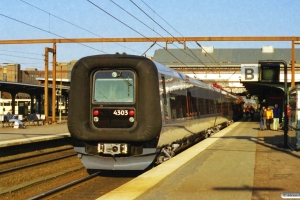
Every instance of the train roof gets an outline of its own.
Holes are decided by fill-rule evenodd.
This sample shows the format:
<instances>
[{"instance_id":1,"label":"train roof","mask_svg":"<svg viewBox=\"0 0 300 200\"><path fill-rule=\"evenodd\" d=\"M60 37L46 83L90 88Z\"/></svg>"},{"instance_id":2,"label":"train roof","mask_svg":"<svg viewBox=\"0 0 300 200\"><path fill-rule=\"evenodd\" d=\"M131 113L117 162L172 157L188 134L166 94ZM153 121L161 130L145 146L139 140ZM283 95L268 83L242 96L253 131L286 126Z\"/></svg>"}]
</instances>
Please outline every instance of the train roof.
<instances>
[{"instance_id":1,"label":"train roof","mask_svg":"<svg viewBox=\"0 0 300 200\"><path fill-rule=\"evenodd\" d=\"M171 77L172 77L183 80L183 81L187 81L190 83L199 87L208 89L216 91L221 93L224 95L231 96L229 97L234 98L238 99L240 97L231 94L219 88L217 88L209 84L205 83L200 80L195 79L184 74L173 69L163 65L157 62L152 60L156 66L158 70L159 73L167 75Z\"/></svg>"},{"instance_id":2,"label":"train roof","mask_svg":"<svg viewBox=\"0 0 300 200\"><path fill-rule=\"evenodd\" d=\"M199 80L197 80L184 74L173 69L163 65L157 62L152 60L155 64L157 68L159 73L167 75L171 77L177 78L183 80L183 81L187 81L191 83L200 87L209 89L213 89L212 86L209 85Z\"/></svg>"}]
</instances>

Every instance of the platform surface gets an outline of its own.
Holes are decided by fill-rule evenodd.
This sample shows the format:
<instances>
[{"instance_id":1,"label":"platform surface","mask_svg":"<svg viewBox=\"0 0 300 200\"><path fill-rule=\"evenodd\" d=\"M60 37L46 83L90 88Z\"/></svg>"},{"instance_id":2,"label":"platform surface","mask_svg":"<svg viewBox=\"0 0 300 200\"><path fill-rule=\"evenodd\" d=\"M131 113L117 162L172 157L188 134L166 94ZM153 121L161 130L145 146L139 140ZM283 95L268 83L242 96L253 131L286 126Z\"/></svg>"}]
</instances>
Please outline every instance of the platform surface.
<instances>
[{"instance_id":1,"label":"platform surface","mask_svg":"<svg viewBox=\"0 0 300 200\"><path fill-rule=\"evenodd\" d=\"M173 200L174 199L239 199L271 199L282 199L282 194L295 192L300 194L300 152L293 151L289 148L285 148L283 142L283 131L259 130L259 122L247 120L249 121L236 122L205 140L197 144L166 162L146 172L138 177L105 195L99 198L100 199L132 199L150 200L155 199ZM70 137L66 123L61 124L57 124L38 126L27 126L26 129L0 128L0 148L6 146L34 142L38 140L48 140L57 137Z\"/></svg>"},{"instance_id":2,"label":"platform surface","mask_svg":"<svg viewBox=\"0 0 300 200\"><path fill-rule=\"evenodd\" d=\"M67 126L67 122L62 122L64 123L47 125L35 126L28 126L27 125L25 129L17 129L10 127L4 127L0 128L0 148L3 147L16 145L21 144L34 142L48 140L55 139L63 137L69 137L70 135Z\"/></svg>"},{"instance_id":3,"label":"platform surface","mask_svg":"<svg viewBox=\"0 0 300 200\"><path fill-rule=\"evenodd\" d=\"M211 137L187 150L168 161L143 174L124 185L97 199L115 199L120 196L123 199L137 199L143 200L162 199L166 200L183 199L197 199L206 200L218 199L222 200L226 199L230 200L253 199L282 199L282 195L286 192L298 192L300 195L300 152L295 152L288 148L283 148L283 131L259 130L259 122L253 122L249 120L244 122L237 122L219 132Z\"/></svg>"}]
</instances>

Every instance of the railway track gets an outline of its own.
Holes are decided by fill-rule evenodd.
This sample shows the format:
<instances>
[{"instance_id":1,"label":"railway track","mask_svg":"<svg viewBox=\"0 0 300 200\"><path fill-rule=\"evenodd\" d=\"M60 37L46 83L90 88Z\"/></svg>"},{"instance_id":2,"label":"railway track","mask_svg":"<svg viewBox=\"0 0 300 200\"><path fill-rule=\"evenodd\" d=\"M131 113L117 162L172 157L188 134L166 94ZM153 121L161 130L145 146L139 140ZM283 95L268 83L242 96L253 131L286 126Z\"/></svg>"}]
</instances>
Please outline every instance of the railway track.
<instances>
[{"instance_id":1,"label":"railway track","mask_svg":"<svg viewBox=\"0 0 300 200\"><path fill-rule=\"evenodd\" d=\"M19 157L14 157L1 160L0 161L0 165L3 164L11 162L23 160L31 158L36 158L38 156L47 155L60 152L64 151L71 150L74 148L72 147L63 147L61 148L52 150L45 152L40 152L34 153L30 155L22 155Z\"/></svg>"},{"instance_id":2,"label":"railway track","mask_svg":"<svg viewBox=\"0 0 300 200\"><path fill-rule=\"evenodd\" d=\"M58 195L59 193L60 192L64 190L64 191L72 189L73 186L88 182L90 180L99 174L101 172L97 172L95 173L80 179L74 181L64 185L58 187L48 191L44 192L33 197L26 199L29 200L37 200L48 197L48 199L51 195L53 196L54 194Z\"/></svg>"},{"instance_id":3,"label":"railway track","mask_svg":"<svg viewBox=\"0 0 300 200\"><path fill-rule=\"evenodd\" d=\"M138 171L130 171L132 172L124 171L98 171L88 176L60 186L44 192L32 197L28 198L28 200L47 199L65 200L66 199L78 200L87 199L95 199L109 192L131 180L143 173L142 171L136 172Z\"/></svg>"},{"instance_id":4,"label":"railway track","mask_svg":"<svg viewBox=\"0 0 300 200\"><path fill-rule=\"evenodd\" d=\"M36 187L40 187L47 182L60 178L64 176L72 175L74 180L79 176L73 176L79 172L83 177L86 170L82 164L81 164L74 151L71 147L63 147L61 148L55 148L52 150L47 150L39 152L35 152L22 154L6 158L2 158L0 162L0 199L24 199L24 193L32 194L29 192L30 190L34 191Z\"/></svg>"},{"instance_id":5,"label":"railway track","mask_svg":"<svg viewBox=\"0 0 300 200\"><path fill-rule=\"evenodd\" d=\"M64 149L55 150L48 152L39 153L32 155L26 156L0 161L0 168L4 167L4 169L0 170L0 175L10 172L22 169L31 167L37 165L43 164L48 162L52 162L58 160L67 158L72 156L76 156L77 155L75 152L71 152L69 151L72 149L70 148L66 148ZM32 161L28 161L28 159L33 159L35 160L39 158L37 157L42 157L42 156L54 154L59 153L63 153L66 152L70 152L70 153L67 153L64 155L53 158L47 159L42 159L42 161L36 161L38 162ZM23 161L25 161L25 163L30 163L28 164L18 164ZM15 167L11 167L14 166L15 164Z\"/></svg>"},{"instance_id":6,"label":"railway track","mask_svg":"<svg viewBox=\"0 0 300 200\"><path fill-rule=\"evenodd\" d=\"M16 200L21 199L46 199L55 197L55 199L94 199L116 188L134 178L141 173L132 172L131 175L126 172L106 172L108 171L97 172L90 175L80 161L72 147L62 147L62 148L29 153L21 154L14 156L10 156L6 158L1 158L0 163L0 199L12 199Z\"/></svg>"}]
</instances>

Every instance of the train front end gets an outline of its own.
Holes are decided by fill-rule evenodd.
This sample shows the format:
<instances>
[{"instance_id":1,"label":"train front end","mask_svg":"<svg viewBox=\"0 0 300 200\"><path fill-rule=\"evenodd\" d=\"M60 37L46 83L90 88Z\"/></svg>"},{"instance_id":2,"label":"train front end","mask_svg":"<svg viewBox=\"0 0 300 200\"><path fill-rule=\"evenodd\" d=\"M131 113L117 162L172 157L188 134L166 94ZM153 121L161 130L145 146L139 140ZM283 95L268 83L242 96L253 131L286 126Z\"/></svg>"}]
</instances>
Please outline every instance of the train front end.
<instances>
[{"instance_id":1,"label":"train front end","mask_svg":"<svg viewBox=\"0 0 300 200\"><path fill-rule=\"evenodd\" d=\"M72 139L75 151L77 151L80 159L87 169L116 170L143 170L153 163L157 153L157 144L162 124L159 93L158 72L153 62L147 58L141 57L116 54L117 55L102 55L86 57L79 60L72 69L72 79L70 87L70 96L68 118L68 126Z\"/></svg>"}]
</instances>

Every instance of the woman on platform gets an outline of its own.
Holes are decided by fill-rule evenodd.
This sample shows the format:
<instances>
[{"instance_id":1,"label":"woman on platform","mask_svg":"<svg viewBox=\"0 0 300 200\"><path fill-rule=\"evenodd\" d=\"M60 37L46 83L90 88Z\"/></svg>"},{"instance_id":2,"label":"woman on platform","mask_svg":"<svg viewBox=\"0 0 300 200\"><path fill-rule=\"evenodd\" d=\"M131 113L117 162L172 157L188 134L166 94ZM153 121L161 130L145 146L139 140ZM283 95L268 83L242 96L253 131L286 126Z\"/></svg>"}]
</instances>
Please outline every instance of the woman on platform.
<instances>
[{"instance_id":1,"label":"woman on platform","mask_svg":"<svg viewBox=\"0 0 300 200\"><path fill-rule=\"evenodd\" d=\"M266 111L266 118L267 130L271 130L270 126L272 122L273 118L273 112L270 108L269 106Z\"/></svg>"}]
</instances>

